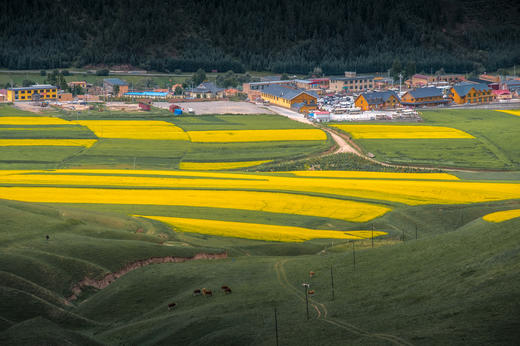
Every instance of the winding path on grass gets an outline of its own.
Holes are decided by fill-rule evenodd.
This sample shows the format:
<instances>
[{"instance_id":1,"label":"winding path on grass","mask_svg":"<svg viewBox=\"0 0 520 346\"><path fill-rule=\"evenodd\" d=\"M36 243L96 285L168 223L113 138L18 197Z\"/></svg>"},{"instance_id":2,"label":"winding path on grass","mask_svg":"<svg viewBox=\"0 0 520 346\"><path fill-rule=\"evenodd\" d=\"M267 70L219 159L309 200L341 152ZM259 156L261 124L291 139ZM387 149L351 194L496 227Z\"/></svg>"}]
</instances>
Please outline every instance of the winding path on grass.
<instances>
[{"instance_id":1,"label":"winding path on grass","mask_svg":"<svg viewBox=\"0 0 520 346\"><path fill-rule=\"evenodd\" d=\"M390 342L396 345L401 345L412 346L413 344L403 339L393 335L378 333L371 333L347 322L338 319L328 318L328 311L326 305L317 301L314 297L309 303L316 312L317 316L316 319L335 326L362 337L375 338ZM274 268L278 281L282 287L291 293L302 302L305 302L305 294L301 293L301 290L290 283L287 277L284 266L288 259L278 261L274 264Z\"/></svg>"}]
</instances>

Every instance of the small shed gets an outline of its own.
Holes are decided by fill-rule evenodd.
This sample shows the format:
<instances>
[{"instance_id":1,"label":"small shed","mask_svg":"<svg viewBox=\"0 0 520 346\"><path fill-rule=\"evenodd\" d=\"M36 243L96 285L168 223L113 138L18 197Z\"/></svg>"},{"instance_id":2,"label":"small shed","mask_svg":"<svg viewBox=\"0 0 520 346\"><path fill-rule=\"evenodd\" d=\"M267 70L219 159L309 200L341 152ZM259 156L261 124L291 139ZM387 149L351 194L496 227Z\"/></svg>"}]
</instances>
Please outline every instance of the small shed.
<instances>
[{"instance_id":1,"label":"small shed","mask_svg":"<svg viewBox=\"0 0 520 346\"><path fill-rule=\"evenodd\" d=\"M173 104L172 103L169 107L169 111L173 113L175 113L175 110L179 109L180 111L181 107L180 106Z\"/></svg>"},{"instance_id":2,"label":"small shed","mask_svg":"<svg viewBox=\"0 0 520 346\"><path fill-rule=\"evenodd\" d=\"M141 102L140 101L138 105L140 109L146 111L150 111L151 109L151 105L146 103Z\"/></svg>"}]
</instances>

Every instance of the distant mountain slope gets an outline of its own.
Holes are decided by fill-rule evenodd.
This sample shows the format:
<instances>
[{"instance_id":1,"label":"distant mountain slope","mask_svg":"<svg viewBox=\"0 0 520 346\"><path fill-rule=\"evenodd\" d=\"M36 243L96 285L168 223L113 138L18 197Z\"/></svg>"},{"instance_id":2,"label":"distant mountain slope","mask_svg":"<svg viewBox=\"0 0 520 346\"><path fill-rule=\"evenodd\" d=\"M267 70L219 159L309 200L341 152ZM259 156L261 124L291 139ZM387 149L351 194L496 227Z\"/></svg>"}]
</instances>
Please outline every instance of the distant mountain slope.
<instances>
[{"instance_id":1,"label":"distant mountain slope","mask_svg":"<svg viewBox=\"0 0 520 346\"><path fill-rule=\"evenodd\" d=\"M298 73L306 73L320 65L325 73L340 73L346 69L361 72L386 71L398 57L402 64L415 65L417 71L434 71L442 67L448 71L467 72L480 69L493 69L520 63L520 7L516 2L505 0L481 1L351 0L347 1L329 0L256 0L250 1L228 0L161 1L157 0L113 1L91 0L87 1L7 0L0 11L0 67L18 69L30 69L107 64L129 64L149 69L194 71L198 68L242 71L246 69Z\"/></svg>"}]
</instances>

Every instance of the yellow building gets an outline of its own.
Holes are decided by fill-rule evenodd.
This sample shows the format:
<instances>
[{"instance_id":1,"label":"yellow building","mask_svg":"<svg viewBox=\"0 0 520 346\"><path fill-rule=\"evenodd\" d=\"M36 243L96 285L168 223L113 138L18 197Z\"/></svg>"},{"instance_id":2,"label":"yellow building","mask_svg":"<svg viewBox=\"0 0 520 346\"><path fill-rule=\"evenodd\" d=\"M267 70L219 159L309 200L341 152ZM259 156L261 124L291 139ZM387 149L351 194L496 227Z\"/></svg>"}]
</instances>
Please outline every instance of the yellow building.
<instances>
[{"instance_id":1,"label":"yellow building","mask_svg":"<svg viewBox=\"0 0 520 346\"><path fill-rule=\"evenodd\" d=\"M494 97L492 90L488 85L468 82L464 82L466 83L461 83L454 86L450 89L450 95L455 103L460 104L470 103L471 104L481 103L485 103L493 101Z\"/></svg>"},{"instance_id":2,"label":"yellow building","mask_svg":"<svg viewBox=\"0 0 520 346\"><path fill-rule=\"evenodd\" d=\"M42 100L56 100L57 96L57 87L50 85L34 85L29 87L11 88L7 90L7 100L11 102L23 101Z\"/></svg>"},{"instance_id":3,"label":"yellow building","mask_svg":"<svg viewBox=\"0 0 520 346\"><path fill-rule=\"evenodd\" d=\"M263 100L275 105L293 109L299 112L306 113L317 108L317 95L313 92L305 90L291 88L278 85L272 85L261 90L261 96Z\"/></svg>"},{"instance_id":4,"label":"yellow building","mask_svg":"<svg viewBox=\"0 0 520 346\"><path fill-rule=\"evenodd\" d=\"M364 93L358 96L355 101L355 106L359 108L363 111L375 110L390 109L396 108L400 105L400 101L398 96L392 91L383 91L381 92L374 92Z\"/></svg>"}]
</instances>

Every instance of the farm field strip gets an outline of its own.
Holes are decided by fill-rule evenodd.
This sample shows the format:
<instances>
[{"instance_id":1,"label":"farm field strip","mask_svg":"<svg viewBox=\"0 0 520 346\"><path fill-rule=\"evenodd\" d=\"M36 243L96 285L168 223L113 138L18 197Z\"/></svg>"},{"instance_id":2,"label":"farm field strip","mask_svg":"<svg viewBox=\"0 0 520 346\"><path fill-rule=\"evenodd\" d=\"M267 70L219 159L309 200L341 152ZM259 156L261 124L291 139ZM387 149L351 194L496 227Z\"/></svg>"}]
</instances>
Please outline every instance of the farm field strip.
<instances>
[{"instance_id":1,"label":"farm field strip","mask_svg":"<svg viewBox=\"0 0 520 346\"><path fill-rule=\"evenodd\" d=\"M364 239L369 238L373 235L371 230L357 230L345 232L341 231L319 230L297 227L250 223L202 219L169 217L161 216L133 215L163 222L172 226L175 231L198 233L218 236L242 238L268 241L291 242L301 242L313 239ZM381 231L374 231L373 236L377 237L388 233Z\"/></svg>"},{"instance_id":2,"label":"farm field strip","mask_svg":"<svg viewBox=\"0 0 520 346\"><path fill-rule=\"evenodd\" d=\"M495 111L509 114L513 115L520 116L520 110L497 110Z\"/></svg>"},{"instance_id":3,"label":"farm field strip","mask_svg":"<svg viewBox=\"0 0 520 346\"><path fill-rule=\"evenodd\" d=\"M368 203L302 195L272 192L216 190L169 190L74 188L32 187L0 187L0 198L28 202L53 203L65 203L153 205L167 205L234 209L260 211L331 218L354 222L365 222L383 215L392 209L387 207Z\"/></svg>"},{"instance_id":4,"label":"farm field strip","mask_svg":"<svg viewBox=\"0 0 520 346\"><path fill-rule=\"evenodd\" d=\"M418 126L396 125L330 125L351 134L353 138L358 139L446 139L461 138L474 139L475 137L463 131L453 128L441 126Z\"/></svg>"},{"instance_id":5,"label":"farm field strip","mask_svg":"<svg viewBox=\"0 0 520 346\"><path fill-rule=\"evenodd\" d=\"M350 198L352 197L390 202L396 202L411 205L436 204L457 204L493 201L520 198L520 184L515 182L507 183L453 181L402 180L302 177L294 177L263 175L229 174L215 174L204 172L179 172L180 176L174 177L95 175L95 172L88 170L70 170L84 174L64 174L68 170L60 170L55 173L26 173L18 174L16 170L3 173L1 183L6 184L20 185L79 186L99 186L158 188L169 188L173 189L186 188L207 189L287 191L306 194L325 194ZM191 174L201 177L194 180L183 176ZM236 179L214 179L217 177L238 178ZM125 171L130 173L139 171Z\"/></svg>"},{"instance_id":6,"label":"farm field strip","mask_svg":"<svg viewBox=\"0 0 520 346\"><path fill-rule=\"evenodd\" d=\"M281 129L277 130L232 130L210 131L189 131L187 132L192 142L207 143L223 143L246 142L286 141L299 141L322 140L326 140L327 136L325 132L317 129Z\"/></svg>"},{"instance_id":7,"label":"farm field strip","mask_svg":"<svg viewBox=\"0 0 520 346\"><path fill-rule=\"evenodd\" d=\"M166 140L189 140L187 134L180 128L171 123L163 121L147 120L82 120L71 122L73 123L88 127L93 132L100 138L129 139L143 139Z\"/></svg>"},{"instance_id":8,"label":"farm field strip","mask_svg":"<svg viewBox=\"0 0 520 346\"><path fill-rule=\"evenodd\" d=\"M28 116L18 117L8 117L0 116L0 125L71 125L74 123L55 117L47 117L43 116L39 117Z\"/></svg>"},{"instance_id":9,"label":"farm field strip","mask_svg":"<svg viewBox=\"0 0 520 346\"><path fill-rule=\"evenodd\" d=\"M460 180L457 176L446 173L404 173L382 172L354 171L292 171L289 172L296 176L307 177L334 178L347 178L380 179L389 179L412 180Z\"/></svg>"},{"instance_id":10,"label":"farm field strip","mask_svg":"<svg viewBox=\"0 0 520 346\"><path fill-rule=\"evenodd\" d=\"M182 170L223 170L241 168L250 167L260 165L265 163L272 162L272 160L264 160L262 161L249 161L227 162L181 162L179 168Z\"/></svg>"},{"instance_id":11,"label":"farm field strip","mask_svg":"<svg viewBox=\"0 0 520 346\"><path fill-rule=\"evenodd\" d=\"M97 141L97 139L0 139L0 146L80 146L89 148L94 145Z\"/></svg>"},{"instance_id":12,"label":"farm field strip","mask_svg":"<svg viewBox=\"0 0 520 346\"><path fill-rule=\"evenodd\" d=\"M484 216L483 215L483 220L490 222L497 223L510 220L516 218L520 217L520 209L512 209L514 210L509 210L496 212L488 214Z\"/></svg>"}]
</instances>

